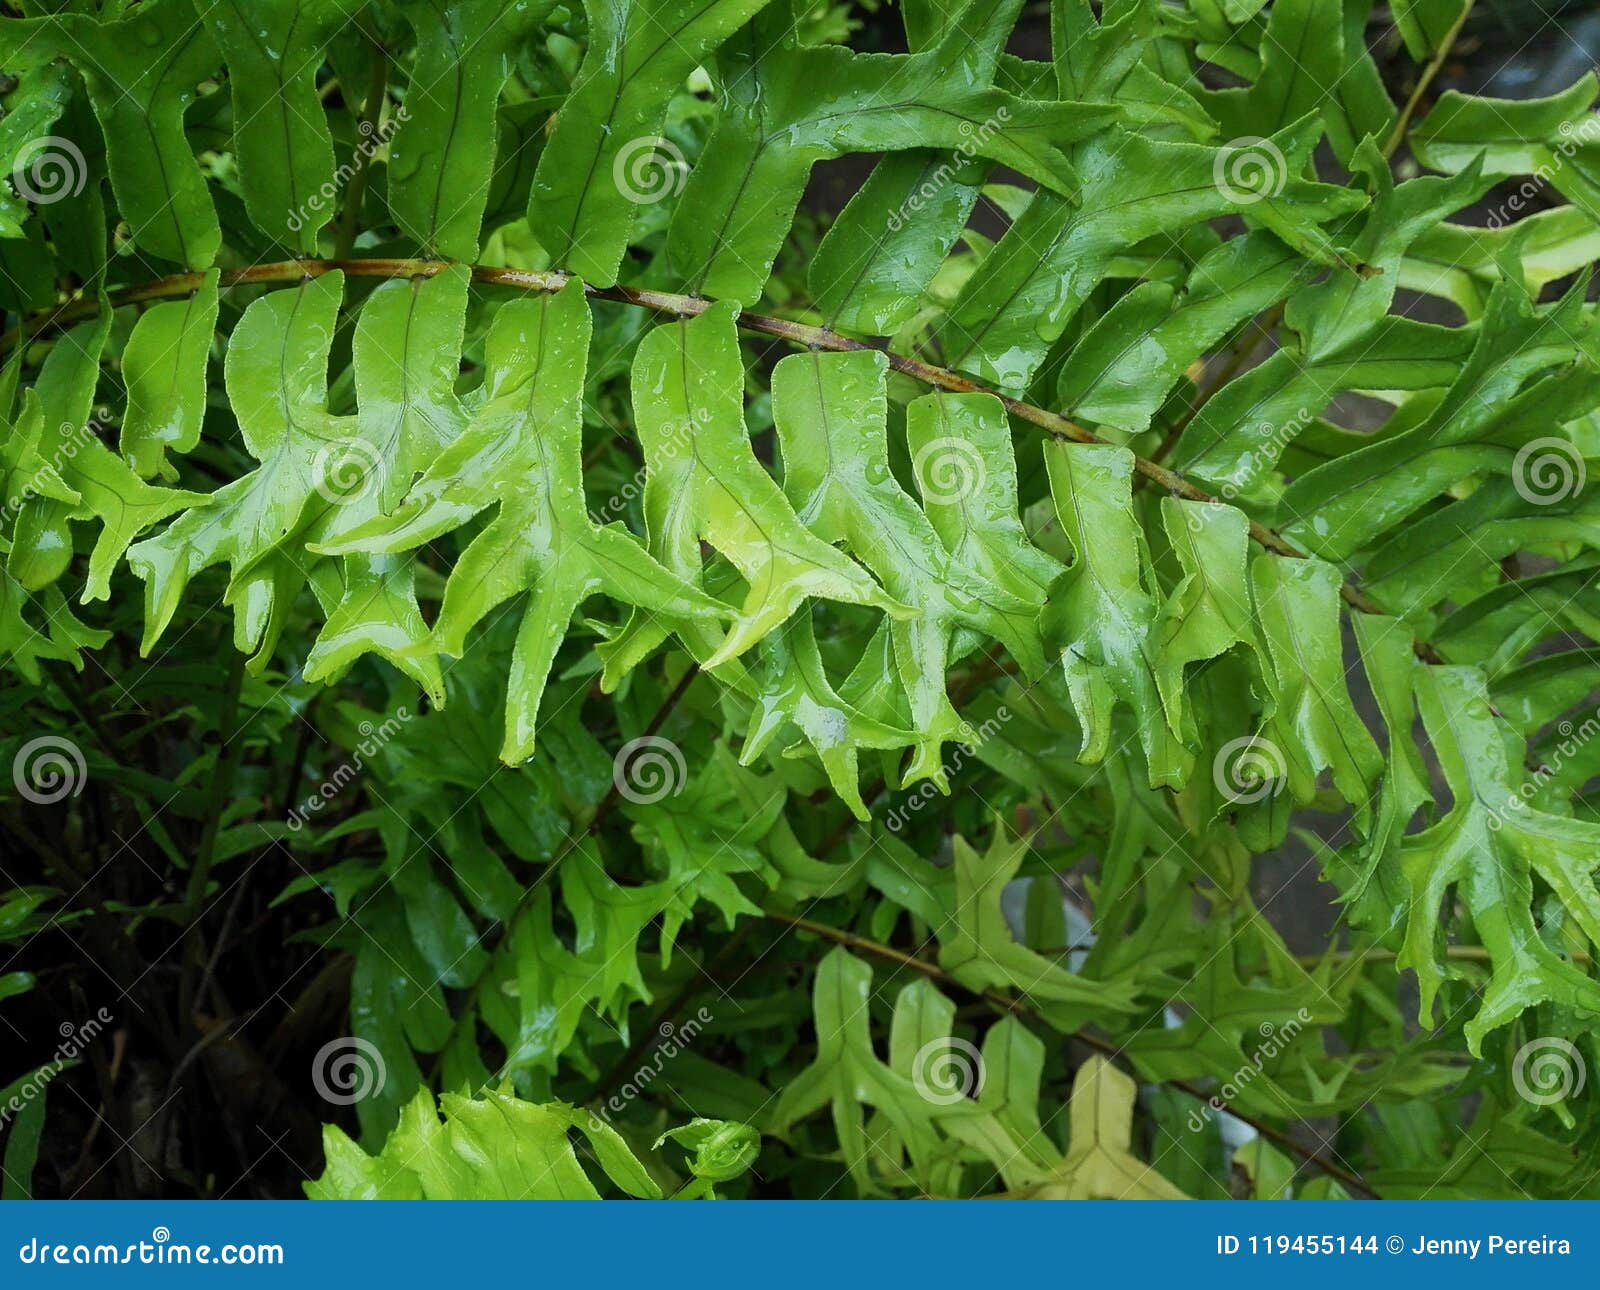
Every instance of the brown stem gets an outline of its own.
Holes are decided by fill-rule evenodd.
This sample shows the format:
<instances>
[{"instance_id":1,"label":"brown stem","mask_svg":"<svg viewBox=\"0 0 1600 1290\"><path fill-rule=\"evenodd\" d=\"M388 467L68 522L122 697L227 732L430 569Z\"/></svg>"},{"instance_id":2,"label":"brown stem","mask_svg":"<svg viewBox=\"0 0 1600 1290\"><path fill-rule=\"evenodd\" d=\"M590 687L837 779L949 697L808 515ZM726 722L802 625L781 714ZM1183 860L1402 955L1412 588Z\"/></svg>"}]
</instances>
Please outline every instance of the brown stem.
<instances>
[{"instance_id":1,"label":"brown stem","mask_svg":"<svg viewBox=\"0 0 1600 1290\"><path fill-rule=\"evenodd\" d=\"M1286 307L1281 301L1269 310L1258 323L1253 324L1250 336L1237 342L1215 377L1191 402L1152 454L1151 461L1163 462L1173 450L1184 432L1214 395L1232 381L1263 339L1269 338L1274 328L1282 321Z\"/></svg>"},{"instance_id":2,"label":"brown stem","mask_svg":"<svg viewBox=\"0 0 1600 1290\"><path fill-rule=\"evenodd\" d=\"M1004 1013L1040 1020L1027 1005L991 991L972 991L936 965L855 934L801 917L763 910L763 917L818 935L841 945L891 961L977 995L994 1008ZM1327 1159L1319 1153L1295 1141L1290 1135L1224 1102L1218 1097L1182 1080L1167 1079L1159 1081L1249 1125L1264 1137L1317 1167L1353 1190L1377 1200L1378 1195L1358 1174ZM1086 1030L1076 1030L1069 1036L1111 1058L1123 1057L1122 1049L1115 1044Z\"/></svg>"},{"instance_id":3,"label":"brown stem","mask_svg":"<svg viewBox=\"0 0 1600 1290\"><path fill-rule=\"evenodd\" d=\"M415 259L370 259L336 260L304 259L220 271L221 287L302 281L337 271L356 277L431 278L453 266L448 261ZM1065 417L988 388L948 369L880 349L892 368L924 384L953 393L987 393L998 399L1011 415L1041 429L1056 438L1083 444L1104 444L1110 442ZM742 312L737 323L745 330L778 338L816 350L851 353L879 348L816 326L770 316ZM716 303L705 298L623 286L601 288L585 285L585 292L592 298L624 303L677 317L693 317L705 312ZM536 271L478 265L470 266L474 282L550 294L562 290L573 278L562 271ZM37 317L0 338L0 352L16 344L24 330L29 338L97 315L99 300L82 297ZM110 293L112 306L189 294L201 285L202 274L186 273ZM1147 458L1133 457L1137 475L1188 501L1213 502L1218 500L1177 473ZM1270 528L1249 519L1249 536L1264 548L1286 558L1303 559L1308 555ZM1340 596L1357 612L1380 615L1386 611L1346 581L1340 587ZM1419 640L1412 645L1417 656L1429 664L1442 661L1429 644Z\"/></svg>"},{"instance_id":4,"label":"brown stem","mask_svg":"<svg viewBox=\"0 0 1600 1290\"><path fill-rule=\"evenodd\" d=\"M1404 106L1382 151L1386 159L1392 158L1406 139L1412 119L1424 95L1431 85L1448 57L1474 6L1475 0L1466 0L1458 17L1444 36Z\"/></svg>"}]
</instances>

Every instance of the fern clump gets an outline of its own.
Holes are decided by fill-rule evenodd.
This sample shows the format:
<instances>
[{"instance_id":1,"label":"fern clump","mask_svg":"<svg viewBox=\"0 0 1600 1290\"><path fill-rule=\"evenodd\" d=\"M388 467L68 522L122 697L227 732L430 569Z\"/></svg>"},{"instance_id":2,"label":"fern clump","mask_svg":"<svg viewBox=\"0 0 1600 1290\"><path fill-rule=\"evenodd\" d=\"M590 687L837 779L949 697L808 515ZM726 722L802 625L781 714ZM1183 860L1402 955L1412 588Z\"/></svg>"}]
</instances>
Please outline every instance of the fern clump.
<instances>
[{"instance_id":1,"label":"fern clump","mask_svg":"<svg viewBox=\"0 0 1600 1290\"><path fill-rule=\"evenodd\" d=\"M1593 1196L1600 842L1595 500L1585 477L1600 428L1600 339L1589 291L1600 231L1599 79L1517 103L1438 88L1471 0L1375 6L1365 0L1053 0L1046 57L1013 55L1022 0L864 12L780 1L136 0L24 4L1 18L0 303L12 314L0 384L0 752L8 765L2 1000L32 1035L5 1162L17 1190L215 1193L340 1196ZM81 1105L142 1106L118 1081L160 1089L150 1162L102 1172L53 1081L82 1082ZM115 981L134 1070L50 1051ZM866 176L832 215L806 196L852 157ZM284 1143L266 1176L242 1129L267 1119ZM1290 935L1289 907L1327 915Z\"/></svg>"}]
</instances>

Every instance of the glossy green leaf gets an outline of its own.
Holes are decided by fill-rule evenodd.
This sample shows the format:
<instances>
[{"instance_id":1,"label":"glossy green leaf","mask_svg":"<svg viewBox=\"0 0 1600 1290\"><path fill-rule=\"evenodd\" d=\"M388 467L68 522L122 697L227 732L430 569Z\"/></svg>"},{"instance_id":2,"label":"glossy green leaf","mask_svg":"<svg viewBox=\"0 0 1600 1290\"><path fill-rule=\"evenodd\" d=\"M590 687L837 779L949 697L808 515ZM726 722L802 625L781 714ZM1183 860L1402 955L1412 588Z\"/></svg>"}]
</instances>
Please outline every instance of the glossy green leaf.
<instances>
[{"instance_id":1,"label":"glossy green leaf","mask_svg":"<svg viewBox=\"0 0 1600 1290\"><path fill-rule=\"evenodd\" d=\"M1254 647L1253 612L1248 582L1249 550L1246 515L1231 506L1185 502L1165 497L1161 505L1166 532L1184 576L1161 607L1152 631L1152 646L1159 659L1153 671L1167 715L1189 744L1195 741L1195 720L1187 708L1185 682L1191 667L1240 646Z\"/></svg>"},{"instance_id":2,"label":"glossy green leaf","mask_svg":"<svg viewBox=\"0 0 1600 1290\"><path fill-rule=\"evenodd\" d=\"M146 583L146 652L161 638L193 577L213 564L227 563L232 573L227 599L235 609L235 641L240 649L270 651L282 629L288 609L286 600L305 583L307 556L284 550L309 506L331 506L317 490L334 450L349 437L349 425L329 412L327 403L328 355L343 288L343 275L336 272L254 301L235 328L226 358L227 388L245 446L260 466L214 493L207 505L191 510L157 536L130 550L129 564Z\"/></svg>"},{"instance_id":3,"label":"glossy green leaf","mask_svg":"<svg viewBox=\"0 0 1600 1290\"><path fill-rule=\"evenodd\" d=\"M732 307L719 304L693 320L659 326L640 344L632 374L635 415L648 469L643 501L651 552L666 568L692 584L701 580L700 541L705 541L736 568L747 586L736 622L704 663L708 666L735 659L812 597L881 607L898 616L914 612L886 595L863 569L807 530L752 451L741 408L742 373ZM608 674L664 638L667 627L640 613L607 652Z\"/></svg>"},{"instance_id":4,"label":"glossy green leaf","mask_svg":"<svg viewBox=\"0 0 1600 1290\"><path fill-rule=\"evenodd\" d=\"M585 6L591 31L586 53L535 174L529 208L529 223L555 262L601 286L615 282L640 206L659 201L681 185L682 154L662 136L668 94L769 0L626 0L625 4L591 0Z\"/></svg>"},{"instance_id":5,"label":"glossy green leaf","mask_svg":"<svg viewBox=\"0 0 1600 1290\"><path fill-rule=\"evenodd\" d=\"M1359 267L1337 266L1326 279L1296 292L1286 308L1286 322L1304 338L1299 349L1282 348L1205 403L1185 433L1177 459L1184 470L1212 482L1246 490L1262 479L1283 453L1335 396L1347 390L1408 391L1447 385L1455 379L1474 336L1471 328L1445 328L1390 314L1401 262L1411 244L1480 191L1485 183L1476 166L1451 179L1422 178L1396 186L1370 142L1359 149L1353 163L1367 178L1375 197L1350 245Z\"/></svg>"},{"instance_id":6,"label":"glossy green leaf","mask_svg":"<svg viewBox=\"0 0 1600 1290\"><path fill-rule=\"evenodd\" d=\"M90 558L81 600L106 599L112 571L137 534L177 511L204 501L202 495L146 485L98 436L93 401L99 374L99 361L112 317L107 311L97 323L83 323L58 342L42 366L32 393L37 398L42 430L31 451L78 500L66 501L46 480L22 501L15 518L15 542L8 561L8 572L31 591L57 580L73 555L71 522L92 521L100 526Z\"/></svg>"},{"instance_id":7,"label":"glossy green leaf","mask_svg":"<svg viewBox=\"0 0 1600 1290\"><path fill-rule=\"evenodd\" d=\"M1290 250L1269 234L1255 232L1224 243L1197 263L1181 295L1165 283L1144 283L1132 289L1101 317L1074 349L1071 362L1061 370L1056 397L1064 413L1077 419L1134 433L1145 430L1166 398L1195 361L1235 327L1283 297L1305 270Z\"/></svg>"},{"instance_id":8,"label":"glossy green leaf","mask_svg":"<svg viewBox=\"0 0 1600 1290\"><path fill-rule=\"evenodd\" d=\"M385 467L387 477L408 480L412 469L428 465L400 507L315 546L326 554L400 553L454 529L487 507L498 505L494 519L464 550L447 588L433 638L442 653L461 655L470 630L500 603L531 588L508 684L504 761L519 762L532 754L538 710L549 672L576 606L601 589L651 615L709 619L718 615L716 602L648 557L636 540L616 527L598 528L583 509L579 399L590 331L589 309L578 283L554 297L516 302L501 309L488 342L489 382L469 428L457 438L449 434L450 372L437 370L434 399L391 408L385 417L400 469ZM439 351L425 337L419 338L418 361L434 365ZM379 345L376 361L393 362L393 350Z\"/></svg>"},{"instance_id":9,"label":"glossy green leaf","mask_svg":"<svg viewBox=\"0 0 1600 1290\"><path fill-rule=\"evenodd\" d=\"M1090 1056L1079 1069L1070 1098L1070 1144L1064 1158L1048 1179L1029 1193L1038 1199L1187 1199L1183 1194L1156 1170L1131 1154L1132 1122L1137 1086L1103 1057Z\"/></svg>"},{"instance_id":10,"label":"glossy green leaf","mask_svg":"<svg viewBox=\"0 0 1600 1290\"><path fill-rule=\"evenodd\" d=\"M968 282L938 332L946 363L1012 391L1025 387L1116 256L1138 242L1179 225L1237 213L1325 263L1339 258L1318 225L1361 206L1359 194L1296 178L1316 140L1310 119L1273 135L1262 166L1240 161L1226 150L1142 137L1090 139L1075 156L1083 192L1075 204L1046 193L1037 195ZM1217 181L1231 164L1245 173L1238 185Z\"/></svg>"},{"instance_id":11,"label":"glossy green leaf","mask_svg":"<svg viewBox=\"0 0 1600 1290\"><path fill-rule=\"evenodd\" d=\"M0 1191L0 1200L30 1200L34 1198L33 1180L46 1121L48 1081L62 1069L61 1063L49 1063L0 1089L0 1105L21 1105L11 1116L3 1159L4 1184Z\"/></svg>"},{"instance_id":12,"label":"glossy green leaf","mask_svg":"<svg viewBox=\"0 0 1600 1290\"><path fill-rule=\"evenodd\" d=\"M1497 180L1533 176L1550 183L1574 206L1594 220L1600 219L1600 140L1595 137L1592 109L1600 93L1600 79L1591 71L1565 90L1549 97L1517 101L1465 95L1448 90L1412 134L1412 146L1425 165L1448 172L1459 172L1481 161L1486 175Z\"/></svg>"},{"instance_id":13,"label":"glossy green leaf","mask_svg":"<svg viewBox=\"0 0 1600 1290\"><path fill-rule=\"evenodd\" d=\"M1262 734L1282 754L1289 789L1301 803L1311 800L1318 775L1327 770L1345 800L1356 807L1358 824L1365 829L1369 791L1380 771L1380 757L1371 735L1357 714L1347 686L1339 630L1339 576L1332 566L1317 560L1286 560L1264 553L1252 561L1251 582L1261 636L1261 655L1268 663L1267 684L1271 698L1270 716Z\"/></svg>"},{"instance_id":14,"label":"glossy green leaf","mask_svg":"<svg viewBox=\"0 0 1600 1290\"><path fill-rule=\"evenodd\" d=\"M122 456L141 478L175 475L166 453L187 454L199 442L206 405L207 367L218 316L219 302L217 273L210 272L199 290L186 300L156 304L139 316L121 356L129 403L120 438Z\"/></svg>"},{"instance_id":15,"label":"glossy green leaf","mask_svg":"<svg viewBox=\"0 0 1600 1290\"><path fill-rule=\"evenodd\" d=\"M1058 650L1067 686L1084 736L1079 759L1086 763L1102 762L1111 748L1114 708L1124 704L1133 710L1152 785L1179 785L1187 768L1173 719L1163 706L1155 671L1160 664L1151 637L1158 608L1146 582L1148 558L1132 508L1133 457L1126 449L1050 442L1044 449L1057 518L1074 551L1074 562L1051 587L1042 622L1047 640Z\"/></svg>"},{"instance_id":16,"label":"glossy green leaf","mask_svg":"<svg viewBox=\"0 0 1600 1290\"><path fill-rule=\"evenodd\" d=\"M65 110L71 90L66 68L57 64L33 67L20 76L4 98L4 114L0 118L0 170L9 175L27 176L27 185L39 198L52 197L75 186L80 176L69 170L58 170L59 150L52 152L49 130ZM31 214L23 187L13 178L11 191L0 187L0 238L19 239L26 236L23 226Z\"/></svg>"},{"instance_id":17,"label":"glossy green leaf","mask_svg":"<svg viewBox=\"0 0 1600 1290\"><path fill-rule=\"evenodd\" d=\"M1549 885L1563 909L1592 944L1600 945L1600 897L1593 871L1597 826L1547 814L1526 804L1520 792L1513 743L1496 731L1482 674L1473 668L1443 667L1420 672L1417 691L1422 717L1453 796L1449 812L1431 827L1404 840L1399 861L1412 895L1400 963L1418 975L1421 1017L1431 1017L1442 982L1455 971L1438 954L1439 917L1444 895L1454 889L1489 953L1493 970L1480 1005L1466 1025L1467 1042L1475 1054L1489 1032L1516 1019L1526 1008L1552 1001L1592 1016L1600 1011L1600 987L1543 939L1533 908L1533 877Z\"/></svg>"},{"instance_id":18,"label":"glossy green leaf","mask_svg":"<svg viewBox=\"0 0 1600 1290\"><path fill-rule=\"evenodd\" d=\"M835 791L861 821L870 818L859 789L859 749L903 749L916 741L916 735L872 718L841 698L825 671L809 614L801 610L763 643L763 658L755 679L758 689L740 759L746 766L754 762L789 724L799 731L815 750Z\"/></svg>"},{"instance_id":19,"label":"glossy green leaf","mask_svg":"<svg viewBox=\"0 0 1600 1290\"><path fill-rule=\"evenodd\" d=\"M537 23L549 13L552 0L458 0L446 4L415 0L402 7L417 36L417 54L404 104L405 118L390 147L387 170L389 209L403 230L427 253L468 262L476 257L496 162L496 109L519 48Z\"/></svg>"},{"instance_id":20,"label":"glossy green leaf","mask_svg":"<svg viewBox=\"0 0 1600 1290\"><path fill-rule=\"evenodd\" d=\"M1338 558L1360 548L1463 477L1490 466L1510 474L1515 467L1515 453L1476 442L1489 438L1526 383L1548 369L1570 364L1584 352L1593 323L1581 318L1579 293L1572 291L1557 305L1536 309L1518 288L1505 283L1490 302L1472 350L1441 401L1419 425L1354 452L1296 480L1285 498L1297 520L1287 530L1322 555ZM1529 392L1548 412L1553 396L1548 388Z\"/></svg>"},{"instance_id":21,"label":"glossy green leaf","mask_svg":"<svg viewBox=\"0 0 1600 1290\"><path fill-rule=\"evenodd\" d=\"M1422 60L1431 55L1465 11L1465 0L1399 0L1393 6L1394 20L1413 58Z\"/></svg>"},{"instance_id":22,"label":"glossy green leaf","mask_svg":"<svg viewBox=\"0 0 1600 1290\"><path fill-rule=\"evenodd\" d=\"M786 5L769 11L723 51L724 109L718 128L690 175L669 234L668 262L695 292L747 303L758 298L814 163L849 152L895 149L907 136L943 148L965 147L1062 193L1075 188L1072 170L1060 147L1108 121L1111 109L1075 103L1031 103L983 86L1008 18L1006 7L972 5L973 22L957 21L944 39L926 51L905 55L859 55L836 45L799 46L790 31Z\"/></svg>"},{"instance_id":23,"label":"glossy green leaf","mask_svg":"<svg viewBox=\"0 0 1600 1290\"><path fill-rule=\"evenodd\" d=\"M847 546L877 577L891 597L916 609L917 616L888 624L899 682L906 694L918 746L905 781L928 777L943 786L942 743L965 731L943 690L952 635L958 626L1010 643L1021 657L1037 639L1031 622L1038 608L950 557L931 523L893 476L888 462L886 360L877 353L791 355L777 364L772 381L775 420L784 459L784 489L801 520L824 541ZM925 451L920 464L925 475L938 467ZM1038 671L1041 657L1036 651L1028 659Z\"/></svg>"},{"instance_id":24,"label":"glossy green leaf","mask_svg":"<svg viewBox=\"0 0 1600 1290\"><path fill-rule=\"evenodd\" d=\"M660 1190L612 1128L593 1115L559 1103L535 1104L490 1090L474 1098L445 1093L436 1104L433 1094L423 1090L404 1108L400 1123L376 1157L368 1157L335 1126L323 1131L328 1168L322 1178L305 1184L311 1199L433 1199L486 1200L597 1199L599 1195L567 1138L574 1128L587 1138L606 1176L629 1196L659 1200Z\"/></svg>"},{"instance_id":25,"label":"glossy green leaf","mask_svg":"<svg viewBox=\"0 0 1600 1290\"><path fill-rule=\"evenodd\" d=\"M891 334L918 309L937 270L967 224L989 166L966 141L954 152L920 148L886 155L840 213L810 261L807 283L829 326L870 334ZM911 53L935 44L959 16L934 3L919 4L914 0L903 7ZM1011 22L1017 4L1010 0L1003 8Z\"/></svg>"},{"instance_id":26,"label":"glossy green leaf","mask_svg":"<svg viewBox=\"0 0 1600 1290\"><path fill-rule=\"evenodd\" d=\"M901 1143L911 1143L931 1136L930 1116L933 1104L923 1097L913 1081L888 1067L873 1050L868 1011L872 991L873 969L840 947L825 956L817 970L813 994L817 1049L815 1060L791 1080L770 1112L769 1130L781 1136L790 1133L797 1122L828 1106L841 1155L861 1195L870 1196L880 1191L870 1164L875 1143L868 1135L864 1107L870 1104L891 1127Z\"/></svg>"},{"instance_id":27,"label":"glossy green leaf","mask_svg":"<svg viewBox=\"0 0 1600 1290\"><path fill-rule=\"evenodd\" d=\"M66 58L82 75L106 140L107 164L119 207L137 245L151 253L189 268L204 269L212 265L222 240L216 210L184 129L184 117L200 82L215 73L222 59L205 26L197 21L191 0L152 0L124 18L104 21L77 13L10 21L0 31L0 62L25 68L50 57ZM142 51L138 60L128 58L132 50ZM81 154L68 164L81 165Z\"/></svg>"},{"instance_id":28,"label":"glossy green leaf","mask_svg":"<svg viewBox=\"0 0 1600 1290\"><path fill-rule=\"evenodd\" d=\"M963 840L955 841L955 878L951 907L939 932L939 965L974 991L1014 984L1036 1006L1059 1019L1057 1024L1070 1030L1081 1009L1096 1008L1111 1012L1132 1011L1132 993L1127 982L1095 981L1070 972L1014 940L1000 905L1005 886L1016 876L1028 850L1027 838L1006 838L1004 828L997 828L989 849L981 854Z\"/></svg>"},{"instance_id":29,"label":"glossy green leaf","mask_svg":"<svg viewBox=\"0 0 1600 1290\"><path fill-rule=\"evenodd\" d=\"M1005 407L994 396L935 393L913 400L906 408L905 421L912 476L928 520L949 553L953 571L962 575L958 587L988 584L1002 594L981 594L981 620L970 625L1003 641L1029 677L1040 675L1048 664L1037 618L1061 565L1029 539L1019 516L1018 469Z\"/></svg>"},{"instance_id":30,"label":"glossy green leaf","mask_svg":"<svg viewBox=\"0 0 1600 1290\"><path fill-rule=\"evenodd\" d=\"M302 253L315 253L318 232L334 215L334 157L331 137L315 83L328 40L349 22L360 6L355 0L200 0L196 6L228 67L233 99L234 145L246 207L256 226L279 242Z\"/></svg>"}]
</instances>

